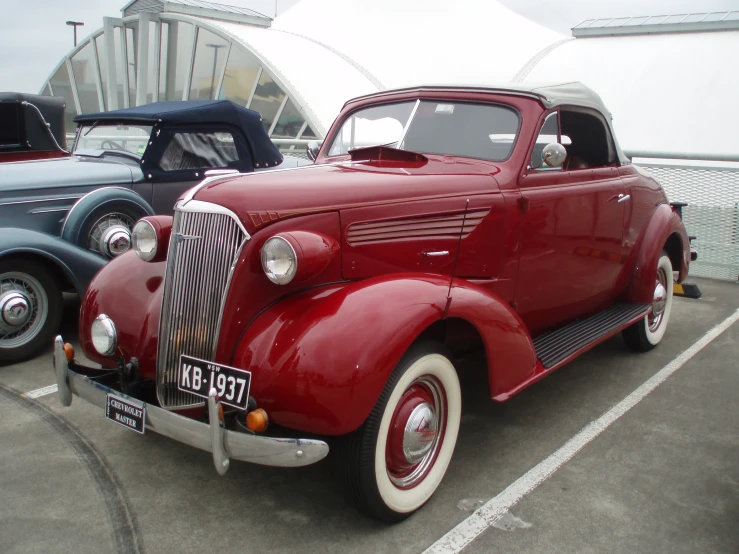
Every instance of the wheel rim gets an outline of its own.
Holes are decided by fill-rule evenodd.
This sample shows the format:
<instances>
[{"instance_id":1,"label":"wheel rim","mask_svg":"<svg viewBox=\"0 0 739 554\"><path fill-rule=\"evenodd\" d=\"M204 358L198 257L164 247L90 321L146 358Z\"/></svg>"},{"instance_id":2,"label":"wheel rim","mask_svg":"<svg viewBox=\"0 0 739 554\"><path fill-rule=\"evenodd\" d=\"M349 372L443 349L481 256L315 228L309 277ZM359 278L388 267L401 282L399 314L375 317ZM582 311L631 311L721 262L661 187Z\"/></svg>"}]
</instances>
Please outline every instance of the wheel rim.
<instances>
[{"instance_id":1,"label":"wheel rim","mask_svg":"<svg viewBox=\"0 0 739 554\"><path fill-rule=\"evenodd\" d=\"M663 320L667 301L667 288L668 284L667 279L668 277L663 267L658 267L657 276L655 283L655 287L653 296L652 311L648 318L648 325L650 332L654 333L660 326Z\"/></svg>"},{"instance_id":2,"label":"wheel rim","mask_svg":"<svg viewBox=\"0 0 739 554\"><path fill-rule=\"evenodd\" d=\"M45 290L38 280L30 275L19 272L7 272L0 275L0 347L9 349L23 346L37 336L46 321L48 313L48 300Z\"/></svg>"},{"instance_id":3,"label":"wheel rim","mask_svg":"<svg viewBox=\"0 0 739 554\"><path fill-rule=\"evenodd\" d=\"M91 228L88 237L88 249L107 257L115 257L125 252L130 248L131 240L131 231L135 223L133 219L126 214L118 213L111 213L105 215L95 222Z\"/></svg>"},{"instance_id":4,"label":"wheel rim","mask_svg":"<svg viewBox=\"0 0 739 554\"><path fill-rule=\"evenodd\" d=\"M439 452L446 428L447 401L442 385L435 376L425 375L413 381L403 394L393 414L388 434L385 452L388 478L397 487L401 489L412 488L425 479L432 468Z\"/></svg>"}]
</instances>

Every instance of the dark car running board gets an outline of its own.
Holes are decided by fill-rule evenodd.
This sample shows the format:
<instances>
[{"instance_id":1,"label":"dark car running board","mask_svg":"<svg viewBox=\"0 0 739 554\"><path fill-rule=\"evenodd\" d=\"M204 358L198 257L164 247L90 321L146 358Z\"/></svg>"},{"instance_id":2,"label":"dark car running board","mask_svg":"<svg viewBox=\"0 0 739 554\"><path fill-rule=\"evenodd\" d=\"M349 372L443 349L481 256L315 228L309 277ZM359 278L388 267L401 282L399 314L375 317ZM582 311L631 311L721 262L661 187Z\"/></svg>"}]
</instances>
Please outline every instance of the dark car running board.
<instances>
[{"instance_id":1,"label":"dark car running board","mask_svg":"<svg viewBox=\"0 0 739 554\"><path fill-rule=\"evenodd\" d=\"M585 319L575 321L564 326L544 333L533 340L537 356L545 368L550 368L558 364L587 345L594 343L623 329L633 322L648 314L651 304L618 303L609 308Z\"/></svg>"}]
</instances>

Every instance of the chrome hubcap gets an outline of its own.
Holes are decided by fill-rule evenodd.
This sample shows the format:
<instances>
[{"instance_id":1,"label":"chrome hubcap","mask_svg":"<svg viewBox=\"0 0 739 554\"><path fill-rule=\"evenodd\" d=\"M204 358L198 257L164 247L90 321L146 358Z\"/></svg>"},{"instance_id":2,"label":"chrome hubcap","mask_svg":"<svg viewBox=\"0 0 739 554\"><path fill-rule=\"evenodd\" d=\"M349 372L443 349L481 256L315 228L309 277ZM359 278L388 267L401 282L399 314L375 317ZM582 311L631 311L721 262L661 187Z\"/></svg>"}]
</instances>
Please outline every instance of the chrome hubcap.
<instances>
[{"instance_id":1,"label":"chrome hubcap","mask_svg":"<svg viewBox=\"0 0 739 554\"><path fill-rule=\"evenodd\" d=\"M0 275L0 348L16 348L24 345L36 337L46 321L48 312L48 300L45 290L38 280L32 276L21 272L7 272Z\"/></svg>"},{"instance_id":2,"label":"chrome hubcap","mask_svg":"<svg viewBox=\"0 0 739 554\"><path fill-rule=\"evenodd\" d=\"M436 415L431 404L425 402L414 408L406 424L403 439L403 450L406 460L410 463L415 464L422 460L432 447L437 434L437 420Z\"/></svg>"},{"instance_id":3,"label":"chrome hubcap","mask_svg":"<svg viewBox=\"0 0 739 554\"><path fill-rule=\"evenodd\" d=\"M397 488L406 489L414 487L426 477L433 466L443 441L446 422L446 397L441 383L434 377L428 375L416 379L404 393L394 411L389 430L386 445L386 465L389 479Z\"/></svg>"},{"instance_id":4,"label":"chrome hubcap","mask_svg":"<svg viewBox=\"0 0 739 554\"><path fill-rule=\"evenodd\" d=\"M661 267L658 271L653 296L652 310L650 315L648 317L648 324L650 332L655 332L659 327L662 321L667 303L667 275Z\"/></svg>"},{"instance_id":5,"label":"chrome hubcap","mask_svg":"<svg viewBox=\"0 0 739 554\"><path fill-rule=\"evenodd\" d=\"M27 322L31 315L30 303L28 298L23 293L12 291L4 294L0 298L0 313L4 323L11 327L19 327L23 325Z\"/></svg>"},{"instance_id":6,"label":"chrome hubcap","mask_svg":"<svg viewBox=\"0 0 739 554\"><path fill-rule=\"evenodd\" d=\"M105 215L101 218L91 227L88 238L88 248L93 251L102 255L110 258L118 256L129 250L131 243L131 231L135 223L133 219L126 215L121 213L113 213Z\"/></svg>"}]
</instances>

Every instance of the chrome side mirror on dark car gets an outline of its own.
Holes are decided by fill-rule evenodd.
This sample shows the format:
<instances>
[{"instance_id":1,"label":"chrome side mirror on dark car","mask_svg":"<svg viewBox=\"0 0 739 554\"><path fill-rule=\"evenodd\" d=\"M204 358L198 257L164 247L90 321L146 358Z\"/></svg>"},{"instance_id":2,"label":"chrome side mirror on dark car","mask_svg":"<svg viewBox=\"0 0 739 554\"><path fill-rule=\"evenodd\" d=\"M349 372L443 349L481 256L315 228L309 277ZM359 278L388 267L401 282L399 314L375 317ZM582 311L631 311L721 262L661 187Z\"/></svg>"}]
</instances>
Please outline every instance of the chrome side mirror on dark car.
<instances>
[{"instance_id":1,"label":"chrome side mirror on dark car","mask_svg":"<svg viewBox=\"0 0 739 554\"><path fill-rule=\"evenodd\" d=\"M321 144L317 141L310 141L307 145L307 155L311 161L315 161L317 157L320 150Z\"/></svg>"}]
</instances>

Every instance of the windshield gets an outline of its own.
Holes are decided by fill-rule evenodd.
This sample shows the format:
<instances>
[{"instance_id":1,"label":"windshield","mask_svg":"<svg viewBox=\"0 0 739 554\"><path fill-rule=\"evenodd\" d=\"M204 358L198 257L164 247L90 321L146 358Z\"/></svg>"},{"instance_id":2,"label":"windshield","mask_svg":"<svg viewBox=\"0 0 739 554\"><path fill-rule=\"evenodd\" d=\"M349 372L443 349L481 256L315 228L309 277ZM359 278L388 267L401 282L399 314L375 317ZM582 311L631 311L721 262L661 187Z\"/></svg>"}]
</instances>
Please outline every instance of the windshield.
<instances>
[{"instance_id":1,"label":"windshield","mask_svg":"<svg viewBox=\"0 0 739 554\"><path fill-rule=\"evenodd\" d=\"M73 153L83 149L104 150L110 152L119 152L138 159L142 157L147 147L153 126L142 125L100 124L91 124L81 126Z\"/></svg>"},{"instance_id":2,"label":"windshield","mask_svg":"<svg viewBox=\"0 0 739 554\"><path fill-rule=\"evenodd\" d=\"M514 109L503 105L425 100L381 105L360 110L350 115L336 135L329 151L328 156L345 154L352 149L375 145L385 145L425 154L453 155L493 161L503 161L510 156L519 129L519 115Z\"/></svg>"}]
</instances>

